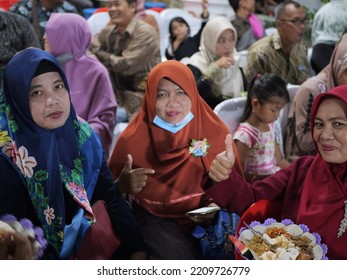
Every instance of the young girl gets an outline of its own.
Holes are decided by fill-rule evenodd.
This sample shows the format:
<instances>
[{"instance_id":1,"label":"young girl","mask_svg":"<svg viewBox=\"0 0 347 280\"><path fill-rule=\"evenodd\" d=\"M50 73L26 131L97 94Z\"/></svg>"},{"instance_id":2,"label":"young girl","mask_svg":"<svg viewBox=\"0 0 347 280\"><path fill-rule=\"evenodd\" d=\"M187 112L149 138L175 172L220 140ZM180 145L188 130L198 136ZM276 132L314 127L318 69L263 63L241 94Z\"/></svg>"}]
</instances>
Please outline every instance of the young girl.
<instances>
[{"instance_id":1,"label":"young girl","mask_svg":"<svg viewBox=\"0 0 347 280\"><path fill-rule=\"evenodd\" d=\"M201 17L203 20L200 30L193 36L190 36L190 27L187 21L182 17L175 17L170 21L169 26L169 34L170 32L169 41L169 45L166 50L165 55L168 60L174 59L185 63L188 59L190 57L199 50L201 34L208 20L209 16L208 9L207 11L208 0L202 0L202 10Z\"/></svg>"},{"instance_id":2,"label":"young girl","mask_svg":"<svg viewBox=\"0 0 347 280\"><path fill-rule=\"evenodd\" d=\"M236 143L245 174L247 180L251 182L274 173L281 168L288 166L289 164L283 157L279 145L276 140L275 133L275 127L274 123L280 114L280 111L289 100L289 95L286 87L286 83L278 76L274 74L257 74L251 81L248 90L248 95L243 115L240 123L234 135L234 139Z\"/></svg>"}]
</instances>

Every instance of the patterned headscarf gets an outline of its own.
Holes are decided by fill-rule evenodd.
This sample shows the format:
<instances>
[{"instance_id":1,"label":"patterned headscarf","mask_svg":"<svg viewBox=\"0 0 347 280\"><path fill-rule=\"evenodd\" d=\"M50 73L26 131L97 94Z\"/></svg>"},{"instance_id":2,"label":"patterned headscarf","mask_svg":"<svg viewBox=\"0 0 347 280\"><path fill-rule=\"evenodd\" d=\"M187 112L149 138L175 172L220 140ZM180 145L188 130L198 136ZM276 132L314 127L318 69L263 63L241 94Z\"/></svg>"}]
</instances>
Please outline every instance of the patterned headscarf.
<instances>
[{"instance_id":1,"label":"patterned headscarf","mask_svg":"<svg viewBox=\"0 0 347 280\"><path fill-rule=\"evenodd\" d=\"M47 240L61 258L66 258L71 254L86 231L90 224L89 220L93 220L93 214L89 202L95 187L102 161L102 151L99 139L86 122L78 118L72 105L70 105L70 114L64 125L58 128L50 130L42 128L35 123L31 114L29 100L30 85L41 62L46 61L52 64L63 80L66 88L69 92L69 87L64 72L54 56L40 49L30 48L15 55L5 68L4 81L4 93L0 95L0 155L8 159L23 180ZM70 225L66 225L63 188L70 194L79 206Z\"/></svg>"}]
</instances>

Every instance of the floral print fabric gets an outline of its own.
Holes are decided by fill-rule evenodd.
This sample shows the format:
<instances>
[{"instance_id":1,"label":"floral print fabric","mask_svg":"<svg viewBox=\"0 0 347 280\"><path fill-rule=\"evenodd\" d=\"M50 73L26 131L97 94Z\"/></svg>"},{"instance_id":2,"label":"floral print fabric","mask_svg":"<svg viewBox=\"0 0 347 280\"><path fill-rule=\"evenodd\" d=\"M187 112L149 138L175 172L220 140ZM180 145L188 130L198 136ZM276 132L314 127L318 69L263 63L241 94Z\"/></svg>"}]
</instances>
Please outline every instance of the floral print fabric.
<instances>
[{"instance_id":1,"label":"floral print fabric","mask_svg":"<svg viewBox=\"0 0 347 280\"><path fill-rule=\"evenodd\" d=\"M98 177L102 160L102 150L99 139L87 122L77 117L76 112L71 104L70 114L64 125L52 130L43 129L34 122L31 115L29 103L29 95L30 85L36 70L42 60L47 60L53 64L62 78L67 89L69 91L67 80L60 65L52 55L39 49L29 48L15 55L7 65L4 78L4 90L0 95L0 156L5 157L12 165L21 178L30 198L36 214L49 244L62 259L70 255L77 240L82 238L94 217L89 202L94 190L96 181ZM68 193L78 205L71 222L65 220L66 215L65 210L64 192ZM67 228L74 228L73 234L67 233Z\"/></svg>"},{"instance_id":2,"label":"floral print fabric","mask_svg":"<svg viewBox=\"0 0 347 280\"><path fill-rule=\"evenodd\" d=\"M250 174L265 175L272 174L281 168L276 166L275 151L276 144L274 123L269 124L269 131L263 132L247 123L243 122L244 123L240 123L234 135L234 140L238 140L246 145L251 149L247 159L247 163L245 172Z\"/></svg>"}]
</instances>

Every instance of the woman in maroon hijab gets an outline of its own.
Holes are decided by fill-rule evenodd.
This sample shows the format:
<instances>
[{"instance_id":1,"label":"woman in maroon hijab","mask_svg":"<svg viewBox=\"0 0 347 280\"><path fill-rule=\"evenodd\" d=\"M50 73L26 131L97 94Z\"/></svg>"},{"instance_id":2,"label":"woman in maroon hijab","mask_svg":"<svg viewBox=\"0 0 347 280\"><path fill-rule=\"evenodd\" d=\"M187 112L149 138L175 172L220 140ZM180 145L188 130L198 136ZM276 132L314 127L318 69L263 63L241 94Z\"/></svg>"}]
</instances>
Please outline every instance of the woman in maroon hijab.
<instances>
[{"instance_id":1,"label":"woman in maroon hijab","mask_svg":"<svg viewBox=\"0 0 347 280\"><path fill-rule=\"evenodd\" d=\"M212 180L221 183L206 187L205 191L220 205L241 214L253 203L261 199L278 200L283 200L282 218L288 218L299 224L306 224L312 231L320 234L323 242L328 245L327 255L329 259L347 259L347 234L346 230L347 224L347 85L342 85L334 88L316 97L313 106L311 116L311 128L313 139L318 151L317 156L305 156L300 158L288 168L281 170L264 180L251 184L246 183L244 179L238 175L233 166L233 149L230 145L226 144L226 151L217 155L211 166L209 175ZM228 135L226 143L230 141Z\"/></svg>"},{"instance_id":2,"label":"woman in maroon hijab","mask_svg":"<svg viewBox=\"0 0 347 280\"><path fill-rule=\"evenodd\" d=\"M208 106L199 95L193 74L187 66L174 60L160 63L152 69L148 77L147 88L141 110L120 136L117 142L109 163L113 176L119 180L117 185L120 190L132 195L135 214L142 224L146 242L154 257L161 259L194 259L199 257L194 246L196 240L192 238L190 231L196 223L205 222L196 218L188 219L186 212L204 206L215 205L212 199L201 189L201 182L215 156L224 150L224 140L229 131L227 127L223 122ZM237 160L238 171L242 174L241 166Z\"/></svg>"}]
</instances>

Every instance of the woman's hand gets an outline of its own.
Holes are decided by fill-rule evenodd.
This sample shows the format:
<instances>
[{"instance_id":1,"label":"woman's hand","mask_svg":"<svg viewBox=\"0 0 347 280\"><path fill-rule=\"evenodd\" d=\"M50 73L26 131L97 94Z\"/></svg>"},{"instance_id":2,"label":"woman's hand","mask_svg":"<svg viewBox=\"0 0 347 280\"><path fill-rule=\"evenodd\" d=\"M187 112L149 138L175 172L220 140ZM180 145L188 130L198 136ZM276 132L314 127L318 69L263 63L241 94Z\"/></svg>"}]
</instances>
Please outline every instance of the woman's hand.
<instances>
[{"instance_id":1,"label":"woman's hand","mask_svg":"<svg viewBox=\"0 0 347 280\"><path fill-rule=\"evenodd\" d=\"M131 154L127 156L127 161L119 177L115 182L118 188L121 192L126 193L135 194L141 192L142 190L146 185L147 178L147 174L154 174L155 170L148 168L142 168L132 169L132 165L133 161Z\"/></svg>"},{"instance_id":2,"label":"woman's hand","mask_svg":"<svg viewBox=\"0 0 347 280\"><path fill-rule=\"evenodd\" d=\"M225 151L217 155L216 156L212 163L210 167L209 176L214 182L220 182L228 179L229 176L231 172L235 162L235 155L233 149L232 143L233 139L231 134L226 135L225 144Z\"/></svg>"},{"instance_id":3,"label":"woman's hand","mask_svg":"<svg viewBox=\"0 0 347 280\"><path fill-rule=\"evenodd\" d=\"M16 260L30 260L34 259L31 243L29 239L23 235L17 232L0 232L0 259L7 260L11 259Z\"/></svg>"},{"instance_id":4,"label":"woman's hand","mask_svg":"<svg viewBox=\"0 0 347 280\"><path fill-rule=\"evenodd\" d=\"M216 211L204 215L188 216L194 223L199 225L205 227L211 224L212 224L215 219L215 216L218 211ZM218 205L214 203L211 203L207 206L212 207L218 206Z\"/></svg>"},{"instance_id":5,"label":"woman's hand","mask_svg":"<svg viewBox=\"0 0 347 280\"><path fill-rule=\"evenodd\" d=\"M179 47L184 40L185 42L185 40L187 36L187 32L186 34L187 30L186 32L180 32L178 35L177 33L174 41L172 45L173 51L176 51Z\"/></svg>"},{"instance_id":6,"label":"woman's hand","mask_svg":"<svg viewBox=\"0 0 347 280\"><path fill-rule=\"evenodd\" d=\"M213 62L219 67L225 69L227 69L235 64L235 62L234 58L230 57L228 57L222 56L224 57L220 57L217 61Z\"/></svg>"},{"instance_id":7,"label":"woman's hand","mask_svg":"<svg viewBox=\"0 0 347 280\"><path fill-rule=\"evenodd\" d=\"M208 6L208 0L203 0L201 1L202 7L202 11L201 16L203 19L207 19L209 17L208 8L207 10Z\"/></svg>"}]
</instances>

